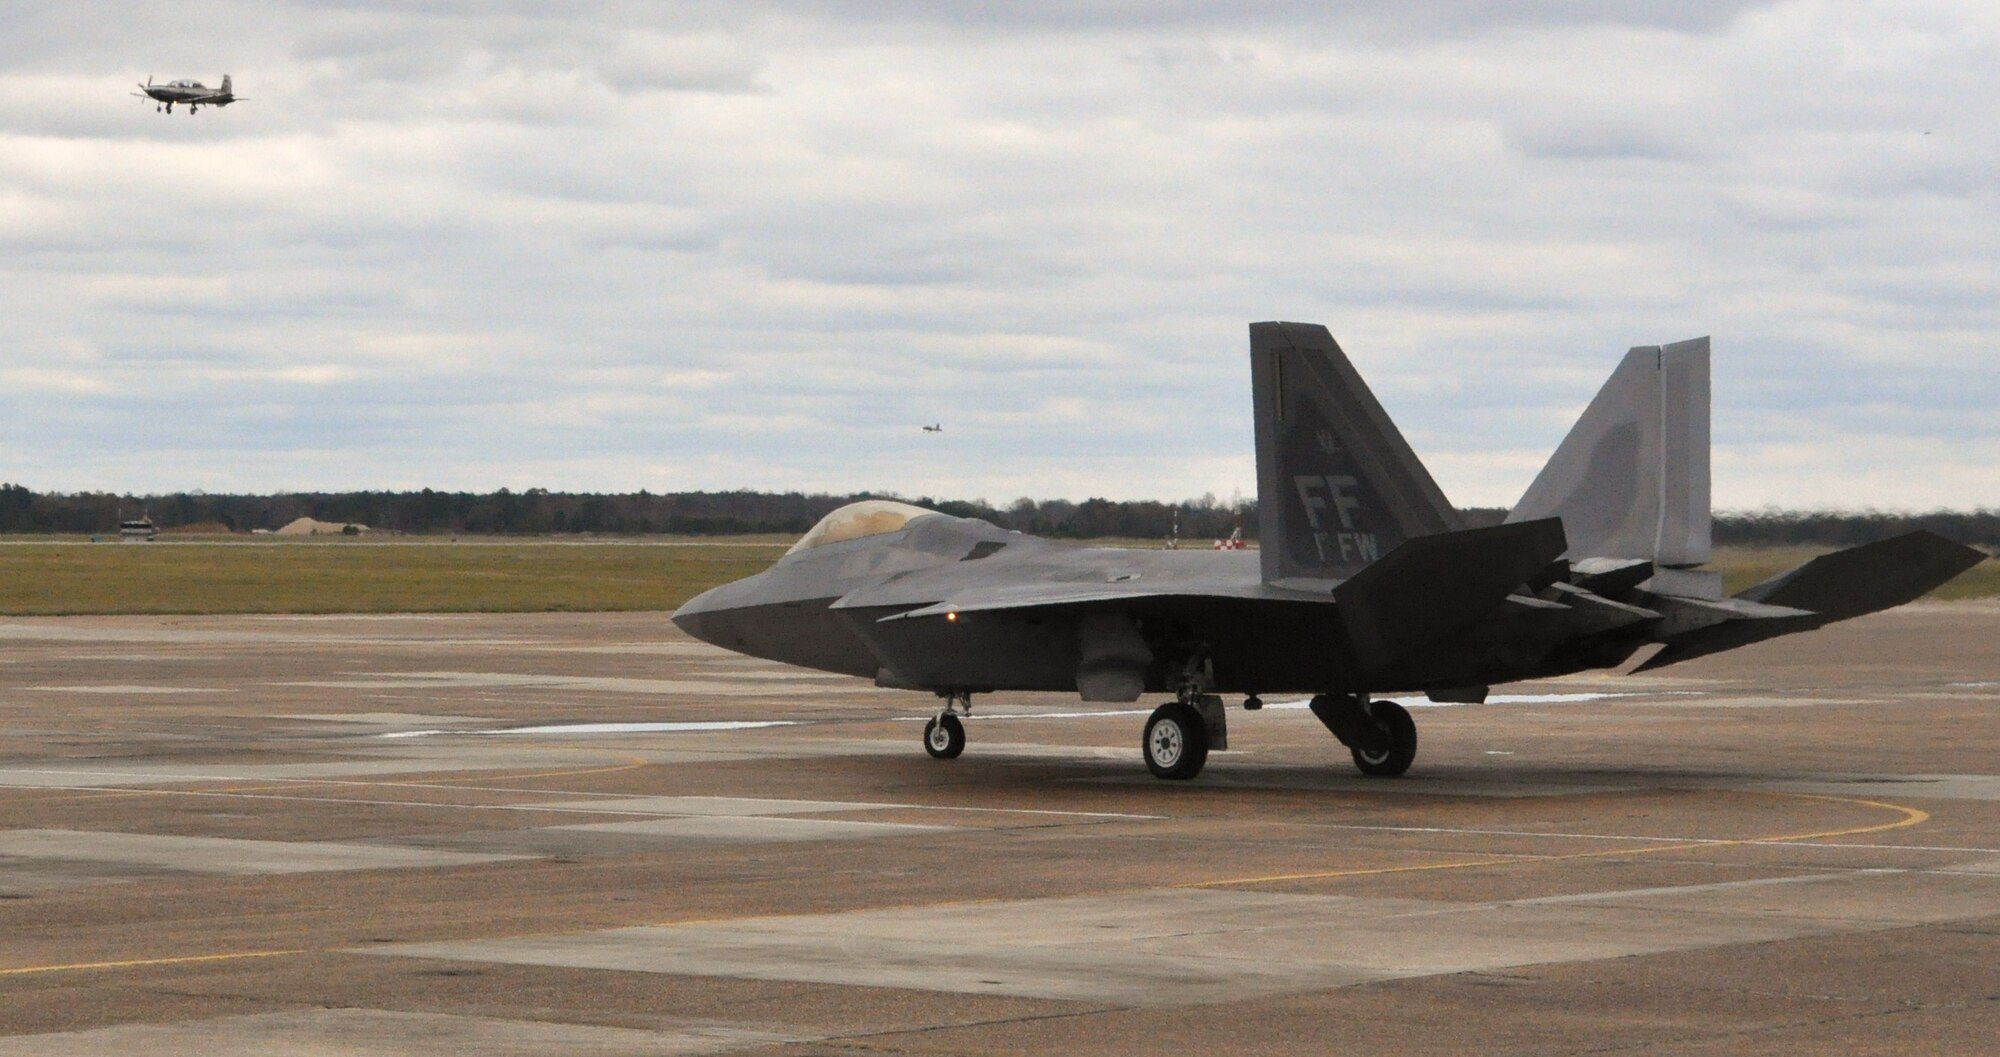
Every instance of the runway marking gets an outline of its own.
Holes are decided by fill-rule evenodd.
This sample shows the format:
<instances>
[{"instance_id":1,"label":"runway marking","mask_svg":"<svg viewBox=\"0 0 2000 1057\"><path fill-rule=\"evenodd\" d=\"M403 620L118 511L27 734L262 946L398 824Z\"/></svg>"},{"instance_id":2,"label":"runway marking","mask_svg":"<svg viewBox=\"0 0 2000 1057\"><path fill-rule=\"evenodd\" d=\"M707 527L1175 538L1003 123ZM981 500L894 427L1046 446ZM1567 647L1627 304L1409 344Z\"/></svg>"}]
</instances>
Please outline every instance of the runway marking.
<instances>
[{"instance_id":1,"label":"runway marking","mask_svg":"<svg viewBox=\"0 0 2000 1057\"><path fill-rule=\"evenodd\" d=\"M1720 882L1661 886L1502 900L1474 906L1525 906L1587 903L1630 898L1645 898L1664 895L1682 895L1741 889L1847 879L1859 874L1903 874L1911 871L1893 868L1861 868L1829 872ZM1920 871L1928 874L1939 871Z\"/></svg>"},{"instance_id":2,"label":"runway marking","mask_svg":"<svg viewBox=\"0 0 2000 1057\"><path fill-rule=\"evenodd\" d=\"M610 766L509 775L484 772L424 782L396 782L330 778L237 778L206 776L184 776L189 782L255 782L259 784L226 791L135 788L120 786L69 786L64 789L87 796L10 797L11 787L0 787L0 805L43 803L62 800L149 796L202 796L399 806L502 810L541 810L617 814L665 815L674 813L606 810L577 807L550 807L538 804L516 805L460 804L423 801L364 800L355 798L260 795L263 791L301 786L328 786L385 789L433 789L470 792L512 793L626 800L636 798L634 793L452 784L492 779L505 781L609 773L648 766L655 762L642 757L626 757L624 762ZM907 803L872 802L856 806L879 809L944 811L1165 822L1170 816L1131 813ZM35 773L72 773L117 777L121 772L75 771ZM729 797L687 797L691 799L744 799Z\"/></svg>"},{"instance_id":3,"label":"runway marking","mask_svg":"<svg viewBox=\"0 0 2000 1057\"><path fill-rule=\"evenodd\" d=\"M261 788L288 788L282 785L233 790L129 789L122 787L75 786L67 788L92 794L88 797L72 797L66 799L86 799L107 796L167 796L225 798L408 808L423 808L628 816L644 818L692 817L686 813L555 805L544 802L521 804L475 804L412 800L392 800L355 797L291 795L256 791ZM1035 815L1123 821L1165 821L1170 817L1117 813L915 804L869 804L871 809ZM633 799L632 794L536 789L493 788L477 786L438 786L427 783L370 783L300 779L288 780L297 784L398 788L439 788L470 792L504 792L564 796ZM622 766L598 769L602 771L626 769Z\"/></svg>"},{"instance_id":4,"label":"runway marking","mask_svg":"<svg viewBox=\"0 0 2000 1057\"><path fill-rule=\"evenodd\" d=\"M1884 831L1918 825L1931 817L1919 809L1872 800L1811 794L1769 793L1760 791L1760 795L1850 803L1896 811L1903 817L1887 822L1843 829L1761 838L1676 840L1652 847L1548 856L1516 856L1412 866L1199 882L1172 887L1195 889L1286 880L1410 872L1573 860L1714 846L1783 844ZM346 946L322 947L65 964L0 969L0 976L113 969L323 953L352 949ZM1671 894L1678 888L1702 890L1768 883L1791 883L1857 874L1943 874L1989 877L1997 876L1961 870L1860 868L1836 874L1601 893L1510 901L1528 903L1617 898L1630 895ZM885 911L949 908L1009 902L1005 896L851 908L847 910L798 914L761 914L690 918L655 923L651 926L668 928L728 923L747 919L869 914ZM236 792L212 792L177 790L137 791L113 788L110 792L158 792L163 794L361 803L413 806L409 801L356 801L339 798L294 797ZM558 810L526 805L457 805L416 802L414 806L510 810ZM550 935L540 932L506 936L483 936L472 940L439 942L482 942ZM1148 888L1116 889L1093 895L1113 895L1153 890ZM1426 827L1406 827L1415 832L1469 832ZM1572 836L1646 840L1658 838L1585 835ZM1011 809L939 808L943 810L1007 811ZM1564 834L1528 834L1540 836L1560 836ZM1390 829L1395 827L1340 827ZM1844 845L1819 845L1838 849Z\"/></svg>"},{"instance_id":5,"label":"runway marking","mask_svg":"<svg viewBox=\"0 0 2000 1057\"><path fill-rule=\"evenodd\" d=\"M1898 812L1904 817L1894 821L1845 829L1757 838L1707 839L1654 838L1670 842L1644 847L1550 855L1519 854L1491 856L1481 860L1461 860L1438 863L1259 876L1186 883L1172 887L1195 889L1293 881L1437 871L1636 855L1709 847L1790 844L1885 831L1918 825L1930 819L1930 814L1919 809L1873 800L1823 795L1754 791L1743 791L1763 795L1856 804Z\"/></svg>"},{"instance_id":6,"label":"runway marking","mask_svg":"<svg viewBox=\"0 0 2000 1057\"><path fill-rule=\"evenodd\" d=\"M263 958L316 953L321 951L301 948L294 949L225 953L198 955L31 966L0 969L0 976L34 975L60 972L130 968L161 965L182 964Z\"/></svg>"},{"instance_id":7,"label":"runway marking","mask_svg":"<svg viewBox=\"0 0 2000 1057\"><path fill-rule=\"evenodd\" d=\"M727 732L782 727L810 725L810 721L794 720L759 720L750 721L604 722L465 730L423 729L377 733L371 737L385 740L451 736L477 737L485 736L530 735L579 736L618 733L694 733Z\"/></svg>"},{"instance_id":8,"label":"runway marking","mask_svg":"<svg viewBox=\"0 0 2000 1057\"><path fill-rule=\"evenodd\" d=\"M457 779L447 778L437 780L440 784L449 782L472 781L488 778L511 781L550 777L565 777L616 772L640 768L651 765L653 761L640 757L626 757L624 762L614 765L581 769L546 771L515 775L471 775ZM351 784L368 785L373 783L358 782Z\"/></svg>"},{"instance_id":9,"label":"runway marking","mask_svg":"<svg viewBox=\"0 0 2000 1057\"><path fill-rule=\"evenodd\" d=\"M466 787L447 783L485 780L508 781L586 775L634 769L650 765L653 761L643 757L625 756L620 764L514 774L497 774L484 769L456 778L441 778L426 782L389 782L319 777L288 778L267 776L241 778L222 775L184 775L96 770L19 769L14 773L89 776L112 778L137 776L166 782L211 783L251 782L260 784L248 788L282 788L294 785L343 785L370 788L405 788L474 789L493 792L560 793L564 791L528 788L484 787ZM146 788L132 789L126 787L64 786L73 790L129 792L133 795L169 795L182 791ZM31 789L35 786L0 786L0 795L12 788ZM629 795L578 792L578 796ZM600 750L585 750L602 756L610 754Z\"/></svg>"}]
</instances>

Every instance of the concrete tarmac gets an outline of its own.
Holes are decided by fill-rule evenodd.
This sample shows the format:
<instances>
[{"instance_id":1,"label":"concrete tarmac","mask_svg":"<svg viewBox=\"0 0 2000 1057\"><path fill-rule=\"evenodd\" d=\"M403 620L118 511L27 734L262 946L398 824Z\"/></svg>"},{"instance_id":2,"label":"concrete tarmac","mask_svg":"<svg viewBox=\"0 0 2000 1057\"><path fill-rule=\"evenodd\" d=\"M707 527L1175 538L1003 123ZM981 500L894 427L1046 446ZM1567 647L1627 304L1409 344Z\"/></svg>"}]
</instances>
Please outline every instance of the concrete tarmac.
<instances>
[{"instance_id":1,"label":"concrete tarmac","mask_svg":"<svg viewBox=\"0 0 2000 1057\"><path fill-rule=\"evenodd\" d=\"M962 759L932 761L918 742L932 699L735 657L686 639L658 614L0 619L0 1057L121 1052L235 1054L1418 1054L1995 1053L2000 1041L2000 604L1923 604L1633 678L1611 673L1509 687L1487 705L1415 708L1422 748L1408 777L1366 780L1298 701L1229 715L1231 747L1190 784L1154 781L1139 762L1138 733L1151 705L1105 708L1050 694L980 697Z\"/></svg>"}]
</instances>

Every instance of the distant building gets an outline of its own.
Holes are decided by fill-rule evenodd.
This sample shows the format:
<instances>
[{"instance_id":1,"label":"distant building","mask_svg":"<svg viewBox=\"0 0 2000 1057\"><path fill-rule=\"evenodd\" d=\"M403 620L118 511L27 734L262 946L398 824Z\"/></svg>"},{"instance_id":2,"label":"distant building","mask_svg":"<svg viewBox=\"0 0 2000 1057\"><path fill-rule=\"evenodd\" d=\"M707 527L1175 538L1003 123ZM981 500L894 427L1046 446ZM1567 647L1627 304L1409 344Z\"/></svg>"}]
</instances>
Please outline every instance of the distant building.
<instances>
[{"instance_id":1,"label":"distant building","mask_svg":"<svg viewBox=\"0 0 2000 1057\"><path fill-rule=\"evenodd\" d=\"M157 528L148 515L136 519L122 520L120 527L120 541L125 542L150 542L158 533Z\"/></svg>"},{"instance_id":2,"label":"distant building","mask_svg":"<svg viewBox=\"0 0 2000 1057\"><path fill-rule=\"evenodd\" d=\"M358 535L369 531L368 526L353 523L320 521L310 517L301 517L275 530L275 535L288 536L336 535Z\"/></svg>"}]
</instances>

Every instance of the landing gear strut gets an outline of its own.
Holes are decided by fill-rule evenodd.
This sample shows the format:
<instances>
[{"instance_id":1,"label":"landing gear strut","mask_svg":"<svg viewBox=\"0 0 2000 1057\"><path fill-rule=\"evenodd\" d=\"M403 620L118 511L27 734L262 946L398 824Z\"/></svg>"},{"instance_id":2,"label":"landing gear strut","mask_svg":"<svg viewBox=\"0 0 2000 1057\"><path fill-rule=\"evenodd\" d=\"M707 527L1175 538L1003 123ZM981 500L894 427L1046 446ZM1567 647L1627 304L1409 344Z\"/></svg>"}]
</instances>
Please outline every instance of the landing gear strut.
<instances>
[{"instance_id":1,"label":"landing gear strut","mask_svg":"<svg viewBox=\"0 0 2000 1057\"><path fill-rule=\"evenodd\" d=\"M1227 749L1226 717L1220 696L1203 693L1201 683L1190 681L1183 685L1175 701L1161 706L1153 712L1146 723L1142 737L1142 751L1149 770L1156 777L1169 780L1191 780L1201 771L1211 750Z\"/></svg>"},{"instance_id":2,"label":"landing gear strut","mask_svg":"<svg viewBox=\"0 0 2000 1057\"><path fill-rule=\"evenodd\" d=\"M960 716L969 715L971 708L971 695L965 692L943 693L947 704L925 727L923 738L925 749L932 758L949 759L958 757L966 746L966 737Z\"/></svg>"},{"instance_id":3,"label":"landing gear strut","mask_svg":"<svg viewBox=\"0 0 2000 1057\"><path fill-rule=\"evenodd\" d=\"M1326 694L1311 699L1310 709L1339 741L1350 749L1355 766L1365 775L1386 777L1404 774L1413 762L1417 747L1417 731L1413 720L1405 708L1393 701L1372 701L1364 695L1346 694Z\"/></svg>"}]
</instances>

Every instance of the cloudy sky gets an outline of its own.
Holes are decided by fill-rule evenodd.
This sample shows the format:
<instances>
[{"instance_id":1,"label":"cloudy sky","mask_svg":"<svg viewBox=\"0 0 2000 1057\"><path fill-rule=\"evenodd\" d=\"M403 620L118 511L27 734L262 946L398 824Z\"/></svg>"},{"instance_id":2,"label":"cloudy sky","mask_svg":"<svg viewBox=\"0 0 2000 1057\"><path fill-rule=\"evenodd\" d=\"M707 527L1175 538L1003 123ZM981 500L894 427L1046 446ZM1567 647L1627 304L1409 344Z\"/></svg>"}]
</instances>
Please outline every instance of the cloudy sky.
<instances>
[{"instance_id":1,"label":"cloudy sky","mask_svg":"<svg viewBox=\"0 0 2000 1057\"><path fill-rule=\"evenodd\" d=\"M1987 2L1455 1L1421 4L1087 0L1005 3L246 2L11 4L0 15L0 477L44 490L451 488L887 490L986 498L1253 494L1245 323L1275 318L1326 322L1457 503L1510 505L1627 346L1714 335L1716 504L1904 508L2000 506L2000 8ZM245 103L168 116L126 93L146 77L218 80L227 71Z\"/></svg>"}]
</instances>

